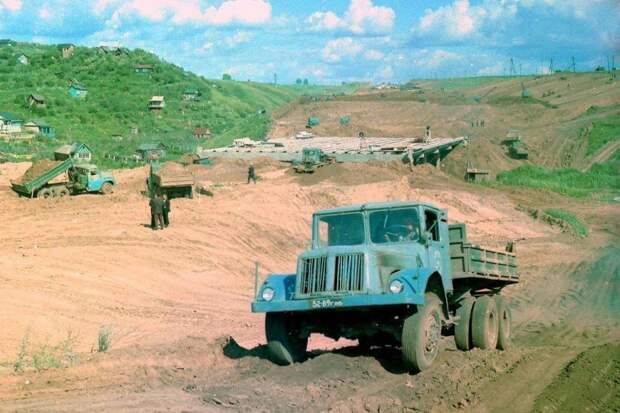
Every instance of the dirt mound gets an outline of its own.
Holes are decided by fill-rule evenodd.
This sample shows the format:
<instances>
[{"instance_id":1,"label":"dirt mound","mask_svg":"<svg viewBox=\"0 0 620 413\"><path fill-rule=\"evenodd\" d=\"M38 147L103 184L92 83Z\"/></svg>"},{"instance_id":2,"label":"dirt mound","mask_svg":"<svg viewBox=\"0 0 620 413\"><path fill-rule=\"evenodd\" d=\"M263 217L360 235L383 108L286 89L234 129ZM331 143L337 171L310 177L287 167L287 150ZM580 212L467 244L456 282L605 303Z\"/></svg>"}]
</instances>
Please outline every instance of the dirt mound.
<instances>
[{"instance_id":1,"label":"dirt mound","mask_svg":"<svg viewBox=\"0 0 620 413\"><path fill-rule=\"evenodd\" d=\"M214 160L212 165L208 166L198 165L193 165L189 167L195 177L199 179L208 180L214 182L237 182L246 180L249 166L253 165L258 176L266 172L274 171L280 169L286 168L286 164L268 157L261 157L250 160L227 158L218 158Z\"/></svg>"},{"instance_id":2,"label":"dirt mound","mask_svg":"<svg viewBox=\"0 0 620 413\"><path fill-rule=\"evenodd\" d=\"M178 176L187 175L190 173L187 168L180 164L176 162L165 162L160 168L157 172L158 175L163 176Z\"/></svg>"},{"instance_id":3,"label":"dirt mound","mask_svg":"<svg viewBox=\"0 0 620 413\"><path fill-rule=\"evenodd\" d=\"M402 163L397 161L386 162L376 161L365 163L346 163L330 165L319 168L314 173L308 174L298 174L291 170L287 173L291 176L296 177L300 184L305 186L314 185L326 181L345 186L350 186L394 180L398 179L410 173L408 167Z\"/></svg>"},{"instance_id":4,"label":"dirt mound","mask_svg":"<svg viewBox=\"0 0 620 413\"><path fill-rule=\"evenodd\" d=\"M33 163L31 167L19 178L15 182L20 184L31 180L48 171L61 163L61 161L56 161L43 159Z\"/></svg>"}]
</instances>

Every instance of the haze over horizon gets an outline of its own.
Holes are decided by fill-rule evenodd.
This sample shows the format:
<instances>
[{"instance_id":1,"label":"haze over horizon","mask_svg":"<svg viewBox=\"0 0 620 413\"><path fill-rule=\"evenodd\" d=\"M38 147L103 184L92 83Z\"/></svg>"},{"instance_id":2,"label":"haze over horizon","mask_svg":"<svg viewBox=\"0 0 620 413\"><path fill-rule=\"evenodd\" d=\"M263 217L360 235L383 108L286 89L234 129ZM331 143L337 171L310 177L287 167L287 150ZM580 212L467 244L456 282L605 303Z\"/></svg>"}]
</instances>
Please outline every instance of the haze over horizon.
<instances>
[{"instance_id":1,"label":"haze over horizon","mask_svg":"<svg viewBox=\"0 0 620 413\"><path fill-rule=\"evenodd\" d=\"M30 0L0 0L0 38L49 44L71 42L83 46L118 45L151 51L169 61L209 78L220 78L223 73L230 73L235 79L271 82L276 72L279 83L293 83L298 78L308 78L311 83L338 83L342 81L401 82L416 78L510 74L510 58L516 73L547 73L553 58L553 69L567 70L575 58L576 71L592 70L598 66L607 67L612 56L620 62L620 3L612 0L449 0L408 1L352 0L289 2L282 0Z\"/></svg>"}]
</instances>

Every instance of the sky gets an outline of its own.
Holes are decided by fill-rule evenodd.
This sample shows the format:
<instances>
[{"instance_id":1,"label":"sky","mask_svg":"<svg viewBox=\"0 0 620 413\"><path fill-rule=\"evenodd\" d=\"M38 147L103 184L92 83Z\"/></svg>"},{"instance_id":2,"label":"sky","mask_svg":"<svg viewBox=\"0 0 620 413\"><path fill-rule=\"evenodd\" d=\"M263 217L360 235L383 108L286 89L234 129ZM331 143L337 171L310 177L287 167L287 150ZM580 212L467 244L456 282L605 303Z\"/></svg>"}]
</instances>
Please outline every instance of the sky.
<instances>
[{"instance_id":1,"label":"sky","mask_svg":"<svg viewBox=\"0 0 620 413\"><path fill-rule=\"evenodd\" d=\"M271 82L276 74L279 83L290 83L301 77L317 84L331 84L345 81L404 82L413 78L427 78L510 74L511 60L516 73L546 73L553 58L553 69L568 69L574 56L577 70L592 70L599 65L606 66L608 58L615 55L616 66L620 65L620 0L614 0L304 0L0 0L0 38L51 44L69 42L84 46L115 45L148 50L167 60L208 78L221 78L223 73L230 73L235 79Z\"/></svg>"}]
</instances>

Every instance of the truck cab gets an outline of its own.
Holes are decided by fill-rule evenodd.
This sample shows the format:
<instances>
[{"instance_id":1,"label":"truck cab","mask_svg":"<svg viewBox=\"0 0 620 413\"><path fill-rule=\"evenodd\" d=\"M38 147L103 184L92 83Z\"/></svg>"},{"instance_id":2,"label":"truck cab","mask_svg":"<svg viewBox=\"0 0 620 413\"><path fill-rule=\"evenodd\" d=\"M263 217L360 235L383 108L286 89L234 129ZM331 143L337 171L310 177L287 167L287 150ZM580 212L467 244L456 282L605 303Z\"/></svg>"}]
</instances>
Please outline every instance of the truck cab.
<instances>
[{"instance_id":1,"label":"truck cab","mask_svg":"<svg viewBox=\"0 0 620 413\"><path fill-rule=\"evenodd\" d=\"M275 360L283 364L301 360L310 333L320 333L335 339L342 337L357 339L362 343L374 343L400 345L406 362L414 369L421 370L429 366L436 355L437 345L442 328L453 323L456 317L456 311L464 297L469 298L474 288L467 281L469 274L453 274L451 232L447 220L447 211L427 203L405 202L354 205L320 211L312 216L312 247L299 255L295 274L271 274L258 290L252 305L253 312L266 312L266 331L269 345ZM476 291L484 291L487 285L477 284ZM458 277L458 287L456 291L453 280Z\"/></svg>"},{"instance_id":2,"label":"truck cab","mask_svg":"<svg viewBox=\"0 0 620 413\"><path fill-rule=\"evenodd\" d=\"M99 170L96 165L90 164L80 164L75 166L71 172L70 176L76 188L82 191L91 192L101 192L105 194L111 192L112 186L116 184L116 181L113 175L107 172Z\"/></svg>"}]
</instances>

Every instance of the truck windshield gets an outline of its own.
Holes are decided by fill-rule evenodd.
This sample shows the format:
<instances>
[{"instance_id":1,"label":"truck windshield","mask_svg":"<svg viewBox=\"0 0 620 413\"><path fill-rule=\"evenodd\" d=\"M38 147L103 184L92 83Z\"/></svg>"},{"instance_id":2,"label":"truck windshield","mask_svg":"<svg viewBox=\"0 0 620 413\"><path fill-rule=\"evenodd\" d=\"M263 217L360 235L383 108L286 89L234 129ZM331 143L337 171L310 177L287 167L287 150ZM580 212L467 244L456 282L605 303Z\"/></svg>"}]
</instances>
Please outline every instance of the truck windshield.
<instances>
[{"instance_id":1,"label":"truck windshield","mask_svg":"<svg viewBox=\"0 0 620 413\"><path fill-rule=\"evenodd\" d=\"M374 211L369 214L369 220L371 235L371 239L373 243L413 242L419 240L419 218L417 208L402 208L404 209Z\"/></svg>"},{"instance_id":2,"label":"truck windshield","mask_svg":"<svg viewBox=\"0 0 620 413\"><path fill-rule=\"evenodd\" d=\"M318 234L314 234L320 247L329 246L343 246L358 245L364 243L365 238L364 233L364 223L362 213L347 213L336 215L322 216L318 218Z\"/></svg>"}]
</instances>

